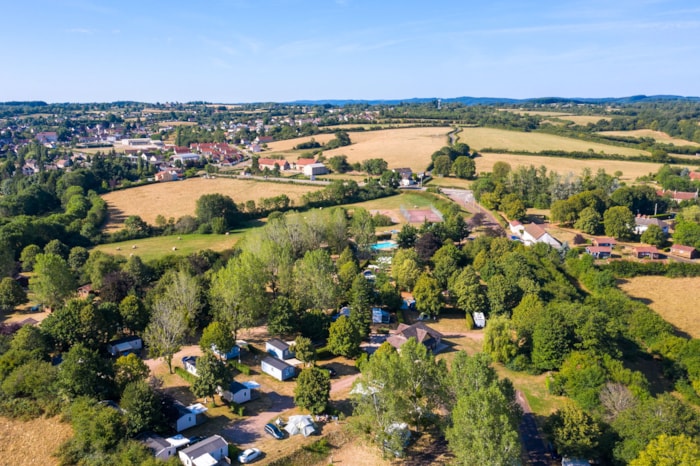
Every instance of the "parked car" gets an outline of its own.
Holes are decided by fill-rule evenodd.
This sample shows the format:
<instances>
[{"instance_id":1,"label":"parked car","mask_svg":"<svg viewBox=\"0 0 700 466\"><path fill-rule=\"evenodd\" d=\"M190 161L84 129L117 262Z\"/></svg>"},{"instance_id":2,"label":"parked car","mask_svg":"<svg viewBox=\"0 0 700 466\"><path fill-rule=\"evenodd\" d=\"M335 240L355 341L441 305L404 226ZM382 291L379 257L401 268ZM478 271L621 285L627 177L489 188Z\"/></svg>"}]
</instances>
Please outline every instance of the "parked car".
<instances>
[{"instance_id":1,"label":"parked car","mask_svg":"<svg viewBox=\"0 0 700 466\"><path fill-rule=\"evenodd\" d=\"M281 440L285 438L283 432L275 425L271 423L267 423L264 428L265 432L272 436L277 440Z\"/></svg>"},{"instance_id":2,"label":"parked car","mask_svg":"<svg viewBox=\"0 0 700 466\"><path fill-rule=\"evenodd\" d=\"M259 449L255 448L247 449L238 456L238 461L242 464L246 464L251 462L260 457L262 453Z\"/></svg>"}]
</instances>

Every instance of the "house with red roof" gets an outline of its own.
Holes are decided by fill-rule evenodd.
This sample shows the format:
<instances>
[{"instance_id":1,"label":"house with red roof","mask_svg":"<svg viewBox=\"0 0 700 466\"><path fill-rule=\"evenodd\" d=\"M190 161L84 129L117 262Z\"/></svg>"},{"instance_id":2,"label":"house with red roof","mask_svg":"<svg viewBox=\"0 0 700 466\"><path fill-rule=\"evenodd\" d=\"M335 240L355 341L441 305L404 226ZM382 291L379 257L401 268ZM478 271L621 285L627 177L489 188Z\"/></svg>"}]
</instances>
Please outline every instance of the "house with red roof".
<instances>
[{"instance_id":1,"label":"house with red roof","mask_svg":"<svg viewBox=\"0 0 700 466\"><path fill-rule=\"evenodd\" d=\"M260 170L264 170L266 168L270 170L274 170L275 165L281 170L289 170L290 166L288 162L284 159L280 159L260 158L258 161L258 166Z\"/></svg>"},{"instance_id":2,"label":"house with red roof","mask_svg":"<svg viewBox=\"0 0 700 466\"><path fill-rule=\"evenodd\" d=\"M674 244L670 249L670 253L684 258L693 259L698 257L698 252L695 248L691 246L679 245Z\"/></svg>"},{"instance_id":3,"label":"house with red roof","mask_svg":"<svg viewBox=\"0 0 700 466\"><path fill-rule=\"evenodd\" d=\"M633 248L633 252L638 259L646 258L653 259L659 259L663 256L662 252L658 250L655 246L641 246Z\"/></svg>"}]
</instances>

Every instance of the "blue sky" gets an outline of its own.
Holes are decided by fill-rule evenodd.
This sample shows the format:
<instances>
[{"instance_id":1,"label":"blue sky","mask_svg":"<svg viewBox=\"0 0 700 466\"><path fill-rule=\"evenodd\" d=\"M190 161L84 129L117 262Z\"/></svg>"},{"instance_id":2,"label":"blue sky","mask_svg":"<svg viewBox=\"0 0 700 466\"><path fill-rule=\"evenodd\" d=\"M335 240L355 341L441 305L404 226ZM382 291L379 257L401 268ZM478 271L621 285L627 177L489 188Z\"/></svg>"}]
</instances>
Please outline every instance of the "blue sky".
<instances>
[{"instance_id":1,"label":"blue sky","mask_svg":"<svg viewBox=\"0 0 700 466\"><path fill-rule=\"evenodd\" d=\"M664 94L700 95L700 4L695 0L559 0L424 1L366 0L216 0L196 1L124 0L9 0L2 6L0 100L44 100L50 102L84 102L130 100L153 102L204 100L218 102L290 101L300 99L389 99L419 97L487 96L520 98L550 96L593 97Z\"/></svg>"}]
</instances>

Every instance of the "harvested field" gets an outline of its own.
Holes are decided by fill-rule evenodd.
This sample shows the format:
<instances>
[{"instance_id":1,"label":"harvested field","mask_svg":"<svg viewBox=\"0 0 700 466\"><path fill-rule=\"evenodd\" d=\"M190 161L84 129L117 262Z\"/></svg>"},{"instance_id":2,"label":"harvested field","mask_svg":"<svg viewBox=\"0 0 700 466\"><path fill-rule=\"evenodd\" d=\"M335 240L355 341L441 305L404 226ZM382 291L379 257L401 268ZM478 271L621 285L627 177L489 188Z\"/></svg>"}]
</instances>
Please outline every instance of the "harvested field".
<instances>
[{"instance_id":1,"label":"harvested field","mask_svg":"<svg viewBox=\"0 0 700 466\"><path fill-rule=\"evenodd\" d=\"M57 459L51 456L63 442L67 441L72 435L72 430L70 424L60 422L58 417L48 418L39 418L27 422L0 417L0 457L7 459L12 459L11 463L2 463L17 466L45 466L58 464Z\"/></svg>"},{"instance_id":2,"label":"harvested field","mask_svg":"<svg viewBox=\"0 0 700 466\"><path fill-rule=\"evenodd\" d=\"M164 121L162 122L158 122L158 126L162 127L169 126L196 126L197 124L196 122L176 121Z\"/></svg>"},{"instance_id":3,"label":"harvested field","mask_svg":"<svg viewBox=\"0 0 700 466\"><path fill-rule=\"evenodd\" d=\"M698 144L684 139L675 138L663 132L646 129L638 129L640 130L620 131L603 131L598 134L603 135L641 138L643 137L652 138L656 141L661 143L672 144L679 146L694 145Z\"/></svg>"},{"instance_id":4,"label":"harvested field","mask_svg":"<svg viewBox=\"0 0 700 466\"><path fill-rule=\"evenodd\" d=\"M459 141L467 144L474 149L479 150L487 148L536 152L547 150L577 151L586 152L591 149L598 153L627 155L650 155L646 151L591 142L559 136L541 133L511 131L501 129L477 127L464 127L458 135Z\"/></svg>"},{"instance_id":5,"label":"harvested field","mask_svg":"<svg viewBox=\"0 0 700 466\"><path fill-rule=\"evenodd\" d=\"M316 134L316 135L278 141L267 143L267 152L291 151L297 145L301 143L308 142L313 138L316 141L323 144L335 138L334 134ZM300 150L299 153L308 151L308 149L304 150ZM350 133L353 141L352 134L354 133ZM263 157L265 157L263 152Z\"/></svg>"},{"instance_id":6,"label":"harvested field","mask_svg":"<svg viewBox=\"0 0 700 466\"><path fill-rule=\"evenodd\" d=\"M524 115L528 115L556 117L564 117L571 116L572 113L541 110L536 110L514 109L499 109L500 111L504 111Z\"/></svg>"},{"instance_id":7,"label":"harvested field","mask_svg":"<svg viewBox=\"0 0 700 466\"><path fill-rule=\"evenodd\" d=\"M160 214L168 218L172 217L176 219L184 215L194 215L197 199L204 194L220 193L229 196L238 204L251 200L258 201L263 198L269 198L285 193L295 205L304 193L318 190L319 186L221 178L210 179L194 178L182 181L159 183L112 192L103 196L109 207L109 221L106 227L107 231L113 231L121 228L125 219L131 215L137 215L150 224L154 224L156 217Z\"/></svg>"},{"instance_id":8,"label":"harvested field","mask_svg":"<svg viewBox=\"0 0 700 466\"><path fill-rule=\"evenodd\" d=\"M623 280L619 287L631 297L642 300L667 321L673 325L680 331L685 333L694 338L700 338L700 311L697 305L700 300L700 278L672 278L652 276L644 276Z\"/></svg>"},{"instance_id":9,"label":"harvested field","mask_svg":"<svg viewBox=\"0 0 700 466\"><path fill-rule=\"evenodd\" d=\"M501 161L509 163L514 168L520 166L544 166L563 175L570 172L576 175L580 174L584 168L588 168L594 173L600 168L604 168L609 175L619 170L623 173L621 180L629 183L642 176L657 172L662 164L614 160L584 160L568 158L520 155L507 154L486 153L475 159L477 169L477 173L490 172L495 163Z\"/></svg>"},{"instance_id":10,"label":"harvested field","mask_svg":"<svg viewBox=\"0 0 700 466\"><path fill-rule=\"evenodd\" d=\"M572 115L568 116L561 117L562 121L563 120L571 121L578 125L584 126L590 123L594 124L601 120L609 120L609 118L604 116L582 115Z\"/></svg>"}]
</instances>

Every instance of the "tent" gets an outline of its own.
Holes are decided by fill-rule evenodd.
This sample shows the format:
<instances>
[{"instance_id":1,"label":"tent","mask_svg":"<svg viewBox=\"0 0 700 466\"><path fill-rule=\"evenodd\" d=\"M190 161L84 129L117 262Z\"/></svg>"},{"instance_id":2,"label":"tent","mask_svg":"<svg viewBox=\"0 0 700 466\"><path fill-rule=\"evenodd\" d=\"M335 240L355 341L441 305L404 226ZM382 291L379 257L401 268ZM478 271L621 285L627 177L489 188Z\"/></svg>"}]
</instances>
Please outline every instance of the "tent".
<instances>
[{"instance_id":1,"label":"tent","mask_svg":"<svg viewBox=\"0 0 700 466\"><path fill-rule=\"evenodd\" d=\"M315 433L316 429L311 416L307 415L296 415L290 417L284 429L288 432L290 436L300 433L307 437L312 434Z\"/></svg>"}]
</instances>

